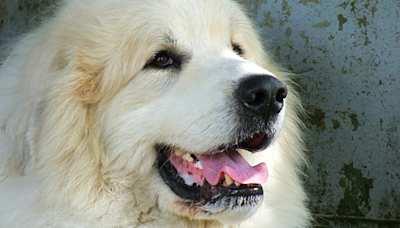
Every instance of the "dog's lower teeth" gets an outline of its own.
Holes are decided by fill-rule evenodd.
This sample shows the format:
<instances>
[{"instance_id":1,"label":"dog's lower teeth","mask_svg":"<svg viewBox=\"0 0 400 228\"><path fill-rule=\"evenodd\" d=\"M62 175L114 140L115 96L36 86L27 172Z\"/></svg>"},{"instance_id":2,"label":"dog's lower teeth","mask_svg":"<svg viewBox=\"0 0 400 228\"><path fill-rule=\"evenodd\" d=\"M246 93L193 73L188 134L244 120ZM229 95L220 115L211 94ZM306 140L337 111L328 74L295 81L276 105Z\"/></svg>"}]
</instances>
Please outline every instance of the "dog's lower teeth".
<instances>
[{"instance_id":1,"label":"dog's lower teeth","mask_svg":"<svg viewBox=\"0 0 400 228\"><path fill-rule=\"evenodd\" d=\"M236 149L237 152L242 155L248 153L252 153L250 151L243 149L238 149L240 148Z\"/></svg>"},{"instance_id":2,"label":"dog's lower teeth","mask_svg":"<svg viewBox=\"0 0 400 228\"><path fill-rule=\"evenodd\" d=\"M181 156L182 159L190 163L194 163L193 166L194 167L200 170L203 170L203 167L200 161L193 155L181 149L174 149L174 154L177 156ZM184 180L185 184L189 186L193 186L197 187L198 186L203 186L199 184L198 184L194 178L193 180L192 173L187 173L189 174L180 174L181 178ZM233 184L237 187L241 186L242 184L235 181L228 175L225 172L223 182L227 185L225 186L230 186ZM242 149L236 149L239 153L244 153L249 151ZM186 166L189 165L190 164L186 164Z\"/></svg>"},{"instance_id":3,"label":"dog's lower teeth","mask_svg":"<svg viewBox=\"0 0 400 228\"><path fill-rule=\"evenodd\" d=\"M198 161L194 164L194 168L195 167L202 170L203 169L202 165L200 161Z\"/></svg>"},{"instance_id":4,"label":"dog's lower teeth","mask_svg":"<svg viewBox=\"0 0 400 228\"><path fill-rule=\"evenodd\" d=\"M183 159L189 162L193 162L194 160L189 153L185 153L182 157Z\"/></svg>"},{"instance_id":5,"label":"dog's lower teeth","mask_svg":"<svg viewBox=\"0 0 400 228\"><path fill-rule=\"evenodd\" d=\"M233 181L228 175L224 173L225 181L227 185L231 185L233 182Z\"/></svg>"},{"instance_id":6,"label":"dog's lower teeth","mask_svg":"<svg viewBox=\"0 0 400 228\"><path fill-rule=\"evenodd\" d=\"M174 151L177 156L179 156L185 153L186 153L186 152L180 149L177 149Z\"/></svg>"}]
</instances>

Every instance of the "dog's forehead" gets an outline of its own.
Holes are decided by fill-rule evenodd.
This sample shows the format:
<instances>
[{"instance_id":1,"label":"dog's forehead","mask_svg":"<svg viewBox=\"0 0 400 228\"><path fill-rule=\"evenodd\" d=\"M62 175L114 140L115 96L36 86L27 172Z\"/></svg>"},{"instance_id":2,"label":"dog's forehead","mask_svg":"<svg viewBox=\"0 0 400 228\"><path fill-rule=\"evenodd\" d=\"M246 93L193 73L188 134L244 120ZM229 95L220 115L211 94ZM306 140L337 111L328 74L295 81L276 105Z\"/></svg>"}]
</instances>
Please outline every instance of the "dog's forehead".
<instances>
[{"instance_id":1,"label":"dog's forehead","mask_svg":"<svg viewBox=\"0 0 400 228\"><path fill-rule=\"evenodd\" d=\"M157 18L161 20L155 22L163 23L176 22L177 19L181 24L175 24L175 26L190 26L197 25L196 27L209 24L210 22L215 25L227 26L242 14L240 9L236 3L230 0L160 0L149 8L147 9L153 12L151 14L145 12L149 18ZM137 7L136 4L131 7ZM143 1L144 4L147 1Z\"/></svg>"},{"instance_id":2,"label":"dog's forehead","mask_svg":"<svg viewBox=\"0 0 400 228\"><path fill-rule=\"evenodd\" d=\"M132 16L135 21L139 16L141 21L148 26L149 35L146 37L150 37L157 41L172 43L177 42L181 45L187 45L192 46L197 44L201 46L206 41L208 44L222 42L231 44L233 34L244 27L248 27L247 19L235 2L224 0L204 0L200 1L196 0L170 0L166 1L162 0L150 8L146 8L137 14ZM131 6L141 8L136 5Z\"/></svg>"}]
</instances>

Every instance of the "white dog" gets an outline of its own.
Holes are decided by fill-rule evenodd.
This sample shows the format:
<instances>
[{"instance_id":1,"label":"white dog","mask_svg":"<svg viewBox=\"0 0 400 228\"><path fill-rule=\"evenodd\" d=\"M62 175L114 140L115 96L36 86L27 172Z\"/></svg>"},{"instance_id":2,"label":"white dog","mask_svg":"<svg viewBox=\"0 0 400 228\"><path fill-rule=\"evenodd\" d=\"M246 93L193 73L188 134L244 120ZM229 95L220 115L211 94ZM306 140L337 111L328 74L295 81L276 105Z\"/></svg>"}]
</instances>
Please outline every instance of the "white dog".
<instances>
[{"instance_id":1,"label":"white dog","mask_svg":"<svg viewBox=\"0 0 400 228\"><path fill-rule=\"evenodd\" d=\"M250 22L237 4L229 0L71 0L64 3L50 20L23 38L6 59L0 73L0 228L63 227L161 227L165 228L204 227L249 227L253 228L306 227L311 218L305 205L306 197L298 176L298 169L304 160L296 111L300 106L287 75L273 63L264 51Z\"/></svg>"}]
</instances>

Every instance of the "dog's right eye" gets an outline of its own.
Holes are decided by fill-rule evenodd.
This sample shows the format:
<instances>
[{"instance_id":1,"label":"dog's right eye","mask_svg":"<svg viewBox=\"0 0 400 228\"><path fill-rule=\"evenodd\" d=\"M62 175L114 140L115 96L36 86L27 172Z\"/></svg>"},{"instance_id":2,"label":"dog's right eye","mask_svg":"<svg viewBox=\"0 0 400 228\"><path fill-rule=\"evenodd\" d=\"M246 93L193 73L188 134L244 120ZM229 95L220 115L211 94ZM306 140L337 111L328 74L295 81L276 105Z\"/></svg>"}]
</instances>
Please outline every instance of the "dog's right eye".
<instances>
[{"instance_id":1,"label":"dog's right eye","mask_svg":"<svg viewBox=\"0 0 400 228\"><path fill-rule=\"evenodd\" d=\"M164 51L160 51L162 52L157 53L152 59L146 66L146 67L163 68L169 67L169 66L178 64L179 62L180 61L175 61L175 58L171 57L171 56L168 52Z\"/></svg>"},{"instance_id":2,"label":"dog's right eye","mask_svg":"<svg viewBox=\"0 0 400 228\"><path fill-rule=\"evenodd\" d=\"M144 68L166 69L167 68L172 67L175 69L180 69L182 61L181 62L181 58L179 55L172 52L167 51L163 50L164 51L160 51L150 60L147 63Z\"/></svg>"},{"instance_id":3,"label":"dog's right eye","mask_svg":"<svg viewBox=\"0 0 400 228\"><path fill-rule=\"evenodd\" d=\"M166 53L160 52L162 53L157 54L154 59L153 64L158 67L166 67L173 64L174 62L174 60Z\"/></svg>"}]
</instances>

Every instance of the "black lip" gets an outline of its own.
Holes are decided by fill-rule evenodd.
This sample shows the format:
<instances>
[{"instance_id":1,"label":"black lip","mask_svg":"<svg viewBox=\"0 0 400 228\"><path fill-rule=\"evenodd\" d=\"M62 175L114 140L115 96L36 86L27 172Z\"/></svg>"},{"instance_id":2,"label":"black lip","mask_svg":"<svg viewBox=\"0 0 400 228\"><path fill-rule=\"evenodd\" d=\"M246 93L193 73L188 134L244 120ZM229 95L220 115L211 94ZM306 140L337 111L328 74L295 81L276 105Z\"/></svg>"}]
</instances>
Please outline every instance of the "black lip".
<instances>
[{"instance_id":1,"label":"black lip","mask_svg":"<svg viewBox=\"0 0 400 228\"><path fill-rule=\"evenodd\" d=\"M269 137L267 133L266 132L262 132L265 133L265 134L261 142L255 147L250 147L246 141L247 141L246 139L241 141L238 145L237 148L245 149L246 150L254 153L257 152L261 151L265 149L270 145L272 141L272 137Z\"/></svg>"},{"instance_id":2,"label":"black lip","mask_svg":"<svg viewBox=\"0 0 400 228\"><path fill-rule=\"evenodd\" d=\"M262 139L260 143L256 146L249 146L249 140L253 135L258 134L256 133L254 133L250 135L244 136L246 137L240 137L242 138L239 142L239 143L234 144L230 144L222 146L219 147L217 151L223 151L229 149L227 148L239 149L243 149L250 152L254 153L259 152L265 149L271 144L273 137L266 131L258 131L258 133L262 133L264 133L265 134Z\"/></svg>"},{"instance_id":3,"label":"black lip","mask_svg":"<svg viewBox=\"0 0 400 228\"><path fill-rule=\"evenodd\" d=\"M256 196L258 197L257 201L260 201L260 197L262 199L263 195L263 191L262 186L258 184L248 185L241 185L238 187L226 187L222 185L222 182L215 186L210 185L208 182L205 182L203 186L189 186L184 183L183 179L179 176L177 171L173 165L169 162L165 152L166 148L164 147L158 147L159 156L158 163L158 167L160 174L164 181L177 196L184 200L186 200L191 203L202 205L209 203L213 203L227 197L252 197Z\"/></svg>"}]
</instances>

